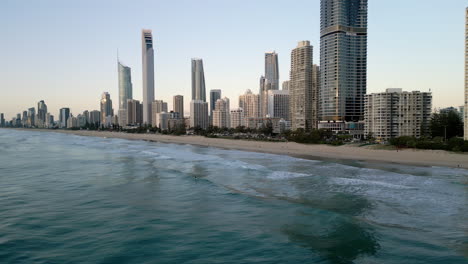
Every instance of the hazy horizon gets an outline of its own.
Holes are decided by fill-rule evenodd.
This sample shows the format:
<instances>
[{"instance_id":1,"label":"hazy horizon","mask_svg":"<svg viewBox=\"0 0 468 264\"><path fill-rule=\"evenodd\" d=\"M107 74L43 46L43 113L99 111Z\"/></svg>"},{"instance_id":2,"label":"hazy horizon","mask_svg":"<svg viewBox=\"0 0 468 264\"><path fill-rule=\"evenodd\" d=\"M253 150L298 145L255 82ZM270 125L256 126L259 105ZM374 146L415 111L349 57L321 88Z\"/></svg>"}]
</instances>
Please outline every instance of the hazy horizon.
<instances>
[{"instance_id":1,"label":"hazy horizon","mask_svg":"<svg viewBox=\"0 0 468 264\"><path fill-rule=\"evenodd\" d=\"M191 97L190 59L196 57L203 58L207 93L212 89L222 89L222 95L230 99L232 108L237 107L238 96L248 89L258 93L259 77L264 74L264 52L275 50L279 55L280 83L289 79L290 53L300 40L310 40L314 48L314 63L319 65L320 21L320 1L269 1L243 1L229 2L210 0L195 3L187 0L177 2L155 1L89 1L6 1L2 4L0 31L4 39L0 53L2 59L0 81L2 102L0 110L8 120L27 108L36 107L39 100L45 100L50 113L58 117L58 108L69 107L74 116L83 111L99 109L99 102L102 92L110 92L115 114L118 108L117 49L121 62L132 68L133 95L135 99L142 100L141 45L141 28L152 29L155 48L155 97L168 102L169 110L172 110L172 95L183 94L186 111ZM387 88L396 87L408 91L433 91L433 107L459 106L463 104L464 82L464 45L466 1L454 0L449 3L432 0L426 1L369 1L368 26L368 93L382 92Z\"/></svg>"}]
</instances>

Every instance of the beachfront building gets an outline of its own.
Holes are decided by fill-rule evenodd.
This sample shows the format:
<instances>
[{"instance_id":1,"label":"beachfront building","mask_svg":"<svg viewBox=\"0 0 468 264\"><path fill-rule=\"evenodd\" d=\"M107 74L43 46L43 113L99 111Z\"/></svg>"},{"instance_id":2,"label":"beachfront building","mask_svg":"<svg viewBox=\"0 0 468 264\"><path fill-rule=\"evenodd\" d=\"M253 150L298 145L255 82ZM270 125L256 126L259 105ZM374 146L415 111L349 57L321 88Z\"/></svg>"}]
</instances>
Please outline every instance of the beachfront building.
<instances>
[{"instance_id":1,"label":"beachfront building","mask_svg":"<svg viewBox=\"0 0 468 264\"><path fill-rule=\"evenodd\" d=\"M268 100L267 95L269 90L279 90L279 77L278 56L277 52L265 52L265 75L260 77L259 100L260 98L260 116L265 117L268 113Z\"/></svg>"},{"instance_id":2,"label":"beachfront building","mask_svg":"<svg viewBox=\"0 0 468 264\"><path fill-rule=\"evenodd\" d=\"M155 120L153 126L157 127L162 130L168 130L169 126L169 119L171 118L171 114L166 112L160 112L155 115Z\"/></svg>"},{"instance_id":3,"label":"beachfront building","mask_svg":"<svg viewBox=\"0 0 468 264\"><path fill-rule=\"evenodd\" d=\"M219 89L214 89L210 90L210 115L211 125L213 121L213 111L214 111L216 107L216 103L218 99L221 99L221 90Z\"/></svg>"},{"instance_id":4,"label":"beachfront building","mask_svg":"<svg viewBox=\"0 0 468 264\"><path fill-rule=\"evenodd\" d=\"M162 100L154 100L152 104L152 126L157 127L159 127L159 124L157 120L156 120L159 113L167 113L168 111L167 103Z\"/></svg>"},{"instance_id":5,"label":"beachfront building","mask_svg":"<svg viewBox=\"0 0 468 264\"><path fill-rule=\"evenodd\" d=\"M62 128L67 128L67 122L69 118L70 114L70 109L68 108L61 108L59 112L59 127Z\"/></svg>"},{"instance_id":6,"label":"beachfront building","mask_svg":"<svg viewBox=\"0 0 468 264\"><path fill-rule=\"evenodd\" d=\"M44 101L45 100L42 100L38 102L37 111L37 120L41 125L41 127L43 127L46 121L47 107L47 106Z\"/></svg>"},{"instance_id":7,"label":"beachfront building","mask_svg":"<svg viewBox=\"0 0 468 264\"><path fill-rule=\"evenodd\" d=\"M212 120L213 124L214 127L225 128L229 128L230 126L230 104L229 99L225 97L226 98L220 99L218 99L215 104L215 109L213 112Z\"/></svg>"},{"instance_id":8,"label":"beachfront building","mask_svg":"<svg viewBox=\"0 0 468 264\"><path fill-rule=\"evenodd\" d=\"M143 124L143 106L140 102L139 100L132 99L128 99L127 102L127 125L138 126Z\"/></svg>"},{"instance_id":9,"label":"beachfront building","mask_svg":"<svg viewBox=\"0 0 468 264\"><path fill-rule=\"evenodd\" d=\"M92 110L94 111L89 112L89 123L95 125L95 126L99 126L101 121L101 115L100 111L96 110Z\"/></svg>"},{"instance_id":10,"label":"beachfront building","mask_svg":"<svg viewBox=\"0 0 468 264\"><path fill-rule=\"evenodd\" d=\"M192 64L192 100L198 100L204 102L206 102L206 98L205 79L204 74L203 63L202 59L197 58L193 58L191 62Z\"/></svg>"},{"instance_id":11,"label":"beachfront building","mask_svg":"<svg viewBox=\"0 0 468 264\"><path fill-rule=\"evenodd\" d=\"M392 138L403 136L409 136L420 137L428 134L431 117L432 101L432 94L429 92L421 92L417 91L409 92L404 92L398 88L389 88L386 92L369 94L365 98L365 135L371 135L378 140L386 141Z\"/></svg>"},{"instance_id":12,"label":"beachfront building","mask_svg":"<svg viewBox=\"0 0 468 264\"><path fill-rule=\"evenodd\" d=\"M239 96L239 107L243 109L245 118L260 118L261 114L260 113L260 98L258 94L253 94L249 88L245 93L245 94Z\"/></svg>"},{"instance_id":13,"label":"beachfront building","mask_svg":"<svg viewBox=\"0 0 468 264\"><path fill-rule=\"evenodd\" d=\"M208 103L201 100L192 100L190 104L190 127L193 128L198 127L204 129L208 128L209 123L208 110Z\"/></svg>"},{"instance_id":14,"label":"beachfront building","mask_svg":"<svg viewBox=\"0 0 468 264\"><path fill-rule=\"evenodd\" d=\"M355 122L364 120L364 97L366 93L367 69L367 26L368 4L368 0L321 0L320 75L320 94L319 102L320 120L325 121L351 121Z\"/></svg>"},{"instance_id":15,"label":"beachfront building","mask_svg":"<svg viewBox=\"0 0 468 264\"><path fill-rule=\"evenodd\" d=\"M4 113L0 113L0 127L5 127L6 124L4 116Z\"/></svg>"},{"instance_id":16,"label":"beachfront building","mask_svg":"<svg viewBox=\"0 0 468 264\"><path fill-rule=\"evenodd\" d=\"M155 97L154 76L154 55L153 42L152 31L148 29L142 29L142 63L143 71L142 69L143 79L143 99L142 103L143 107L143 122L146 124L151 124L152 118L152 114L151 107Z\"/></svg>"},{"instance_id":17,"label":"beachfront building","mask_svg":"<svg viewBox=\"0 0 468 264\"><path fill-rule=\"evenodd\" d=\"M244 110L241 108L237 108L230 111L230 127L232 128L236 128L241 126L245 126L244 121Z\"/></svg>"},{"instance_id":18,"label":"beachfront building","mask_svg":"<svg viewBox=\"0 0 468 264\"><path fill-rule=\"evenodd\" d=\"M116 61L118 62L118 75L119 97L119 110L124 109L126 109L128 99L133 99L132 91L133 85L132 87L131 74L131 68L122 64L120 61Z\"/></svg>"},{"instance_id":19,"label":"beachfront building","mask_svg":"<svg viewBox=\"0 0 468 264\"><path fill-rule=\"evenodd\" d=\"M289 118L291 121L292 130L303 129L308 130L316 128L317 114L314 110L317 98L317 86L314 87L313 78L313 48L310 44L310 41L300 41L295 49L292 50L291 55L291 64L289 90L289 112Z\"/></svg>"},{"instance_id":20,"label":"beachfront building","mask_svg":"<svg viewBox=\"0 0 468 264\"><path fill-rule=\"evenodd\" d=\"M286 120L289 120L289 90L269 90L267 93L268 109L268 113L267 113L269 117L275 117L282 118Z\"/></svg>"},{"instance_id":21,"label":"beachfront building","mask_svg":"<svg viewBox=\"0 0 468 264\"><path fill-rule=\"evenodd\" d=\"M101 97L100 105L101 115L101 120L107 120L105 119L109 116L113 116L114 115L112 105L112 101L108 92L104 92Z\"/></svg>"},{"instance_id":22,"label":"beachfront building","mask_svg":"<svg viewBox=\"0 0 468 264\"><path fill-rule=\"evenodd\" d=\"M177 95L173 97L173 112L175 112L179 113L179 117L182 118L184 117L184 100L182 95Z\"/></svg>"}]
</instances>

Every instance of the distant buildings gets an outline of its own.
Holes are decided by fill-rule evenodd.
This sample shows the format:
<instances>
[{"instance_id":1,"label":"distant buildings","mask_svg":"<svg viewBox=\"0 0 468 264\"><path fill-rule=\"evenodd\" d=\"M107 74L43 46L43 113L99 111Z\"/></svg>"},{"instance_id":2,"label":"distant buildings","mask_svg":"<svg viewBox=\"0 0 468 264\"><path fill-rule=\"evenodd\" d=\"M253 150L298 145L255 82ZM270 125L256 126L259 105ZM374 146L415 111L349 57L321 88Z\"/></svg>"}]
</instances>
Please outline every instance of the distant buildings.
<instances>
[{"instance_id":1,"label":"distant buildings","mask_svg":"<svg viewBox=\"0 0 468 264\"><path fill-rule=\"evenodd\" d=\"M5 122L4 113L0 113L0 127L5 127L6 126Z\"/></svg>"},{"instance_id":2,"label":"distant buildings","mask_svg":"<svg viewBox=\"0 0 468 264\"><path fill-rule=\"evenodd\" d=\"M289 117L289 104L290 106L289 90L269 90L267 93L268 109L268 113L267 113L269 117L275 117L282 118L286 120L290 120Z\"/></svg>"},{"instance_id":3,"label":"distant buildings","mask_svg":"<svg viewBox=\"0 0 468 264\"><path fill-rule=\"evenodd\" d=\"M316 122L317 118L312 115L314 114L313 107L314 96L316 88L313 84L313 47L311 46L309 41L300 41L295 49L292 50L291 57L291 66L289 88L289 110L290 108L289 118L291 121L291 129L296 130L300 128L307 130L316 128Z\"/></svg>"},{"instance_id":4,"label":"distant buildings","mask_svg":"<svg viewBox=\"0 0 468 264\"><path fill-rule=\"evenodd\" d=\"M320 51L320 97L319 101L320 107L320 119L324 121L359 121L364 119L364 97L366 93L367 67L367 17L368 7L367 0L321 0L321 24Z\"/></svg>"},{"instance_id":5,"label":"distant buildings","mask_svg":"<svg viewBox=\"0 0 468 264\"><path fill-rule=\"evenodd\" d=\"M153 125L155 127L157 127L162 130L168 130L169 128L169 119L171 118L171 114L166 112L162 112L158 113L154 116L155 118Z\"/></svg>"},{"instance_id":6,"label":"distant buildings","mask_svg":"<svg viewBox=\"0 0 468 264\"><path fill-rule=\"evenodd\" d=\"M127 125L137 126L143 124L143 106L144 105L140 104L140 101L132 99L128 99L127 102Z\"/></svg>"},{"instance_id":7,"label":"distant buildings","mask_svg":"<svg viewBox=\"0 0 468 264\"><path fill-rule=\"evenodd\" d=\"M243 95L239 96L239 107L243 109L245 118L259 118L261 117L260 108L260 98L258 94L253 94L249 88Z\"/></svg>"},{"instance_id":8,"label":"distant buildings","mask_svg":"<svg viewBox=\"0 0 468 264\"><path fill-rule=\"evenodd\" d=\"M153 42L152 31L145 28L142 32L142 50L143 84L143 122L147 124L151 124L152 118L151 104L154 100L155 96L154 79L154 57Z\"/></svg>"},{"instance_id":9,"label":"distant buildings","mask_svg":"<svg viewBox=\"0 0 468 264\"><path fill-rule=\"evenodd\" d=\"M104 92L101 97L100 105L101 119L101 125L104 124L104 122L108 116L112 116L111 117L114 115L112 105L112 101L110 98L110 94L106 92ZM107 122L106 123L110 123L108 122Z\"/></svg>"},{"instance_id":10,"label":"distant buildings","mask_svg":"<svg viewBox=\"0 0 468 264\"><path fill-rule=\"evenodd\" d=\"M119 110L124 109L126 109L127 100L129 99L133 99L132 87L133 89L131 78L131 68L122 64L119 60L118 62L118 74L119 96Z\"/></svg>"},{"instance_id":11,"label":"distant buildings","mask_svg":"<svg viewBox=\"0 0 468 264\"><path fill-rule=\"evenodd\" d=\"M42 100L38 102L37 111L37 120L41 127L46 123L47 106L44 101L45 100Z\"/></svg>"},{"instance_id":12,"label":"distant buildings","mask_svg":"<svg viewBox=\"0 0 468 264\"><path fill-rule=\"evenodd\" d=\"M202 59L192 59L192 100L190 104L190 127L200 127L204 129L208 127L209 123L208 108L208 104L206 101L205 80L203 67L203 63Z\"/></svg>"},{"instance_id":13,"label":"distant buildings","mask_svg":"<svg viewBox=\"0 0 468 264\"><path fill-rule=\"evenodd\" d=\"M230 126L230 104L229 99L225 97L225 98L216 100L215 109L213 112L212 117L213 125L214 127L225 128L229 128Z\"/></svg>"},{"instance_id":14,"label":"distant buildings","mask_svg":"<svg viewBox=\"0 0 468 264\"><path fill-rule=\"evenodd\" d=\"M385 90L387 92L370 94L366 95L365 100L365 135L371 135L379 140L388 140L392 138L403 136L410 136L419 137L428 134L431 116L432 102L432 96L430 92L421 92L417 91L409 92L404 92L400 89L393 88Z\"/></svg>"},{"instance_id":15,"label":"distant buildings","mask_svg":"<svg viewBox=\"0 0 468 264\"><path fill-rule=\"evenodd\" d=\"M33 127L35 126L35 122L36 112L34 107L31 108L30 109L29 107L28 112L27 127Z\"/></svg>"},{"instance_id":16,"label":"distant buildings","mask_svg":"<svg viewBox=\"0 0 468 264\"><path fill-rule=\"evenodd\" d=\"M162 113L168 113L168 110L167 103L162 100L154 100L152 104L152 125L156 127L160 127L161 118L158 119L159 114Z\"/></svg>"},{"instance_id":17,"label":"distant buildings","mask_svg":"<svg viewBox=\"0 0 468 264\"><path fill-rule=\"evenodd\" d=\"M70 114L70 109L68 108L61 108L59 112L59 127L62 128L67 128L67 122L69 118Z\"/></svg>"},{"instance_id":18,"label":"distant buildings","mask_svg":"<svg viewBox=\"0 0 468 264\"><path fill-rule=\"evenodd\" d=\"M184 103L183 96L181 95L177 95L173 97L173 111L179 113L179 117L182 118L184 117Z\"/></svg>"}]
</instances>

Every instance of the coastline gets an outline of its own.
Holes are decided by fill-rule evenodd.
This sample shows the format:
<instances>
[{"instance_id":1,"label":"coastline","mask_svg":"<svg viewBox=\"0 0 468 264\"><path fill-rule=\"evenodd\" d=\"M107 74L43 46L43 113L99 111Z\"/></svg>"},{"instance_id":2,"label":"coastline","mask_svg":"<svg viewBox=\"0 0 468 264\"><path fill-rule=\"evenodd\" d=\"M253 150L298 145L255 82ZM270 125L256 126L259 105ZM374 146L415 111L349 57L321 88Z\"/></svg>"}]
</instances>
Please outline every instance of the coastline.
<instances>
[{"instance_id":1,"label":"coastline","mask_svg":"<svg viewBox=\"0 0 468 264\"><path fill-rule=\"evenodd\" d=\"M354 161L389 164L397 164L417 166L436 166L468 169L468 154L463 154L437 150L424 150L406 149L397 151L395 150L385 150L345 145L344 146L312 145L303 144L292 142L271 142L227 139L217 138L208 138L200 136L178 136L154 134L133 134L118 132L75 130L22 129L16 129L26 131L51 132L76 135L109 138L117 138L131 140L141 140L165 143L180 144L186 144L209 147L275 154L292 156L307 159L318 159L329 160Z\"/></svg>"}]
</instances>

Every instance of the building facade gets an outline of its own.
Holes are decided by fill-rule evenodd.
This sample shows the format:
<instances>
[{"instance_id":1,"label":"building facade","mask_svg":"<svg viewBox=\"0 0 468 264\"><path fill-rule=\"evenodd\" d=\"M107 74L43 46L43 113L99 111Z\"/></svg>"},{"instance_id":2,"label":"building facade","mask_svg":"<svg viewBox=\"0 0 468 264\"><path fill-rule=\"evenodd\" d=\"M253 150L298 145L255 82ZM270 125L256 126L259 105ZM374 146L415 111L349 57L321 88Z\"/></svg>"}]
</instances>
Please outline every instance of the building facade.
<instances>
[{"instance_id":1,"label":"building facade","mask_svg":"<svg viewBox=\"0 0 468 264\"><path fill-rule=\"evenodd\" d=\"M464 139L468 141L468 8L466 8L465 33L465 98L464 117Z\"/></svg>"},{"instance_id":2,"label":"building facade","mask_svg":"<svg viewBox=\"0 0 468 264\"><path fill-rule=\"evenodd\" d=\"M179 113L180 118L183 118L184 116L184 100L182 95L177 95L173 97L173 111Z\"/></svg>"},{"instance_id":3,"label":"building facade","mask_svg":"<svg viewBox=\"0 0 468 264\"><path fill-rule=\"evenodd\" d=\"M291 68L290 72L289 95L290 100L289 107L290 111L289 118L291 121L291 126L292 130L303 129L308 130L316 128L316 123L313 121L317 118L312 116L314 112L313 113L314 96L316 87L313 84L313 47L311 46L309 41L300 41L295 49L292 50L291 55Z\"/></svg>"},{"instance_id":4,"label":"building facade","mask_svg":"<svg viewBox=\"0 0 468 264\"><path fill-rule=\"evenodd\" d=\"M267 94L268 102L268 116L271 117L275 117L282 118L286 120L289 120L289 90L269 90Z\"/></svg>"},{"instance_id":5,"label":"building facade","mask_svg":"<svg viewBox=\"0 0 468 264\"><path fill-rule=\"evenodd\" d=\"M45 100L42 100L38 102L37 113L37 118L40 123L45 124L47 111L47 106L44 101Z\"/></svg>"},{"instance_id":6,"label":"building facade","mask_svg":"<svg viewBox=\"0 0 468 264\"><path fill-rule=\"evenodd\" d=\"M147 124L151 124L152 116L151 105L154 100L155 96L154 77L154 57L153 40L152 31L145 28L142 32L142 59L143 87L143 103L142 101L143 109L143 122Z\"/></svg>"},{"instance_id":7,"label":"building facade","mask_svg":"<svg viewBox=\"0 0 468 264\"><path fill-rule=\"evenodd\" d=\"M209 124L208 109L208 103L204 101L200 100L192 100L190 104L190 127L192 128L199 127L203 129L207 129Z\"/></svg>"},{"instance_id":8,"label":"building facade","mask_svg":"<svg viewBox=\"0 0 468 264\"><path fill-rule=\"evenodd\" d=\"M387 92L370 94L366 95L365 100L365 126L364 131L365 135L371 135L378 140L386 141L392 138L403 136L409 136L420 137L429 134L429 130L432 108L432 96L430 92L421 92L417 91L409 92L404 92L400 89L393 88L385 90Z\"/></svg>"},{"instance_id":9,"label":"building facade","mask_svg":"<svg viewBox=\"0 0 468 264\"><path fill-rule=\"evenodd\" d=\"M109 116L113 116L112 99L111 101L110 95L108 92L104 92L101 97L100 106L101 117L101 121L106 119Z\"/></svg>"},{"instance_id":10,"label":"building facade","mask_svg":"<svg viewBox=\"0 0 468 264\"><path fill-rule=\"evenodd\" d=\"M203 63L202 59L193 58L191 62L192 62L192 100L197 100L201 101L206 102L206 98L205 79L204 74Z\"/></svg>"},{"instance_id":11,"label":"building facade","mask_svg":"<svg viewBox=\"0 0 468 264\"><path fill-rule=\"evenodd\" d=\"M119 96L119 117L120 115L120 110L122 110L126 109L127 101L129 99L133 99L132 89L133 89L131 78L131 68L122 64L119 60L118 63L118 74Z\"/></svg>"},{"instance_id":12,"label":"building facade","mask_svg":"<svg viewBox=\"0 0 468 264\"><path fill-rule=\"evenodd\" d=\"M214 89L210 90L210 119L212 120L213 111L214 111L216 107L216 103L218 99L221 99L221 90L219 89Z\"/></svg>"},{"instance_id":13,"label":"building facade","mask_svg":"<svg viewBox=\"0 0 468 264\"><path fill-rule=\"evenodd\" d=\"M243 95L239 96L239 107L243 109L245 118L259 118L261 117L260 108L260 98L258 94L253 94L249 88Z\"/></svg>"},{"instance_id":14,"label":"building facade","mask_svg":"<svg viewBox=\"0 0 468 264\"><path fill-rule=\"evenodd\" d=\"M367 81L367 25L368 5L367 0L321 0L321 26L320 49L320 68L321 66L319 102L320 119L326 121L359 121L364 119L364 97L366 93Z\"/></svg>"},{"instance_id":15,"label":"building facade","mask_svg":"<svg viewBox=\"0 0 468 264\"><path fill-rule=\"evenodd\" d=\"M213 124L214 127L225 128L229 128L230 126L230 104L229 99L225 97L225 98L216 100L215 109L213 112L212 120Z\"/></svg>"},{"instance_id":16,"label":"building facade","mask_svg":"<svg viewBox=\"0 0 468 264\"><path fill-rule=\"evenodd\" d=\"M59 112L59 127L62 128L67 128L67 122L69 118L70 114L70 109L68 108L61 108Z\"/></svg>"},{"instance_id":17,"label":"building facade","mask_svg":"<svg viewBox=\"0 0 468 264\"><path fill-rule=\"evenodd\" d=\"M244 117L244 111L243 109L239 107L230 111L230 119L231 123L230 126L231 128L235 128L243 126L245 126Z\"/></svg>"},{"instance_id":18,"label":"building facade","mask_svg":"<svg viewBox=\"0 0 468 264\"><path fill-rule=\"evenodd\" d=\"M139 100L138 100L131 99L127 100L127 124L130 125L134 126L138 126L143 124L143 106L140 102Z\"/></svg>"}]
</instances>

